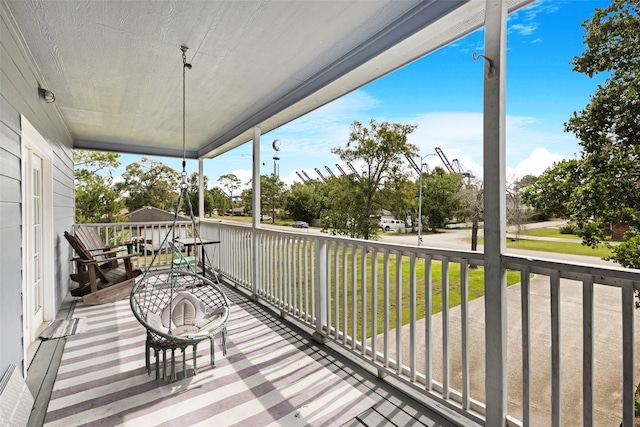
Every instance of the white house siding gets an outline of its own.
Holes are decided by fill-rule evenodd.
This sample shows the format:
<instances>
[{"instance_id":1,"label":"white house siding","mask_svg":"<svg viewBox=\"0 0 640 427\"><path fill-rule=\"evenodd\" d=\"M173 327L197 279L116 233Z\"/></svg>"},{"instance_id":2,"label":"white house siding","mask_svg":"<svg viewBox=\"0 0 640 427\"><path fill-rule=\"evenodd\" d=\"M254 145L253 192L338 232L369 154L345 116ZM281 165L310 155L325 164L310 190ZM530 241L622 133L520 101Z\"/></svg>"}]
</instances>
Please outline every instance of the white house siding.
<instances>
[{"instance_id":1,"label":"white house siding","mask_svg":"<svg viewBox=\"0 0 640 427\"><path fill-rule=\"evenodd\" d=\"M24 356L22 298L22 258L21 131L21 115L25 116L49 144L53 152L52 167L53 210L43 214L52 216L54 234L53 263L55 312L68 291L69 279L69 247L63 236L63 230L71 230L74 218L73 163L72 139L55 104L47 104L38 99L38 85L46 85L24 47L24 43L13 23L4 3L0 1L0 326L0 377L12 363L19 367L25 376Z\"/></svg>"}]
</instances>

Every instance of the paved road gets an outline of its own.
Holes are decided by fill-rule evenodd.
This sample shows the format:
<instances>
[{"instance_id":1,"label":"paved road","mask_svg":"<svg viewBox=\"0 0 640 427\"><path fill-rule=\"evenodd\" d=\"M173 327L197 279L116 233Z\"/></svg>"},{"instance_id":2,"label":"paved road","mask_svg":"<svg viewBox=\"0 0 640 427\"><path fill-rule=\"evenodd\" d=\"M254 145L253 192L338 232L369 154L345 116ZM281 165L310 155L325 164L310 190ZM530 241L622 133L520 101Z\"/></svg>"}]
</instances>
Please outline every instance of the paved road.
<instances>
[{"instance_id":1,"label":"paved road","mask_svg":"<svg viewBox=\"0 0 640 427\"><path fill-rule=\"evenodd\" d=\"M427 233L422 235L423 247L460 250L470 250L471 229L450 229L442 230L437 233ZM617 266L618 264L597 257L563 254L507 248L507 254L557 261L561 260L572 263L581 264L611 266ZM381 234L378 241L418 246L418 238L416 234ZM297 229L290 227L261 223L261 227L269 229L292 231L311 234L323 234L319 228ZM563 220L558 221L550 221L527 224L524 229L558 227L567 223ZM576 239L558 239L521 235L520 238L536 240L546 240L565 241L577 243ZM220 222L251 227L250 223L227 220L216 220ZM483 229L478 229L479 236L483 236ZM478 251L482 252L484 246L478 245Z\"/></svg>"}]
</instances>

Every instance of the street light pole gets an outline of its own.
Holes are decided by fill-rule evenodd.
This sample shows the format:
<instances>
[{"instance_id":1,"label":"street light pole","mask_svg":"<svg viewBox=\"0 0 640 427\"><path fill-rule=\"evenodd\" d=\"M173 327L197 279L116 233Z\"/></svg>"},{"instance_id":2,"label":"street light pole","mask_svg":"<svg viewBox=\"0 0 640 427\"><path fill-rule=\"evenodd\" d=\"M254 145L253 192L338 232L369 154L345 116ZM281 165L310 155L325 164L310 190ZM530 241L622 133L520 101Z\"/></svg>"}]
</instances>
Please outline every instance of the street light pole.
<instances>
[{"instance_id":1,"label":"street light pole","mask_svg":"<svg viewBox=\"0 0 640 427\"><path fill-rule=\"evenodd\" d=\"M421 236L422 228L422 191L423 169L426 164L422 162L427 158L431 156L435 156L435 154L427 154L420 158L419 171L419 202L418 225L418 246L422 246L422 234Z\"/></svg>"}]
</instances>

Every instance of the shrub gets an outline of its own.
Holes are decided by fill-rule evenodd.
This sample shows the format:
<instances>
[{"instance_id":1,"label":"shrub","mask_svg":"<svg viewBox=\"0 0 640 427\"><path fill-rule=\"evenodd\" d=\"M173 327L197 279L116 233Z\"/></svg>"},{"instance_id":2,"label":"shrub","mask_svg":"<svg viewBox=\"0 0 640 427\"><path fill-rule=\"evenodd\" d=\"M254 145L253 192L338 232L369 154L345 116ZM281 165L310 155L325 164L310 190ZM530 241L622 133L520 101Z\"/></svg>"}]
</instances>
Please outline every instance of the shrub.
<instances>
[{"instance_id":1,"label":"shrub","mask_svg":"<svg viewBox=\"0 0 640 427\"><path fill-rule=\"evenodd\" d=\"M559 232L562 234L568 234L577 235L579 231L578 227L574 224L573 223L569 223L559 228Z\"/></svg>"}]
</instances>

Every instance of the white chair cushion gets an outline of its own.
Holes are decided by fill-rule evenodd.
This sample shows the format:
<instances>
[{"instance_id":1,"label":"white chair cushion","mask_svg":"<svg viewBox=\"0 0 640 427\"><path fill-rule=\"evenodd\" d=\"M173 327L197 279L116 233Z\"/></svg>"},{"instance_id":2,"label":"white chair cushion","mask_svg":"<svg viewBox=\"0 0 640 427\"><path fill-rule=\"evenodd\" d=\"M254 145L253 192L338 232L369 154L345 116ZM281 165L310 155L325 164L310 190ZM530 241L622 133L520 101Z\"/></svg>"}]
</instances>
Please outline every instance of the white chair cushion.
<instances>
[{"instance_id":1,"label":"white chair cushion","mask_svg":"<svg viewBox=\"0 0 640 427\"><path fill-rule=\"evenodd\" d=\"M179 292L174 298L171 303L164 308L161 314L161 318L162 324L168 328L171 320L171 327L179 327L187 325L198 325L202 320L206 313L206 308L203 302L189 292Z\"/></svg>"},{"instance_id":2,"label":"white chair cushion","mask_svg":"<svg viewBox=\"0 0 640 427\"><path fill-rule=\"evenodd\" d=\"M168 332L168 328L163 325L162 320L160 315L154 312L148 312L146 318L147 322L152 329L154 329L159 332L166 333Z\"/></svg>"}]
</instances>

